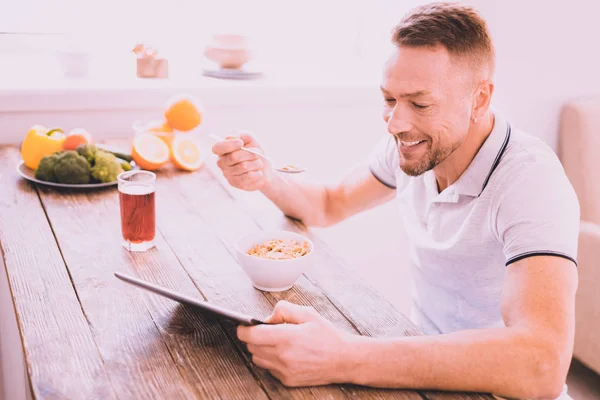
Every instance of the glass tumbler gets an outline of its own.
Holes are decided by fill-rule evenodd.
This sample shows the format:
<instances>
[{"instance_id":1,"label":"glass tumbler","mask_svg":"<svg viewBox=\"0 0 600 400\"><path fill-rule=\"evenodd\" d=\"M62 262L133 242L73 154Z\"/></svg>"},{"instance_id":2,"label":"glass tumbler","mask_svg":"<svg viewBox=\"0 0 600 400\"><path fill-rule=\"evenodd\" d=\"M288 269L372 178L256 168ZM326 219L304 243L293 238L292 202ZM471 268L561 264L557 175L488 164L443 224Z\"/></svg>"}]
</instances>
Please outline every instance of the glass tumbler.
<instances>
[{"instance_id":1,"label":"glass tumbler","mask_svg":"<svg viewBox=\"0 0 600 400\"><path fill-rule=\"evenodd\" d=\"M150 171L136 170L121 173L118 177L118 186L120 206L121 222L121 228L123 240L123 245L128 251L137 252L142 252L151 249L154 245L154 241L156 229L155 194L155 187L156 175Z\"/></svg>"}]
</instances>

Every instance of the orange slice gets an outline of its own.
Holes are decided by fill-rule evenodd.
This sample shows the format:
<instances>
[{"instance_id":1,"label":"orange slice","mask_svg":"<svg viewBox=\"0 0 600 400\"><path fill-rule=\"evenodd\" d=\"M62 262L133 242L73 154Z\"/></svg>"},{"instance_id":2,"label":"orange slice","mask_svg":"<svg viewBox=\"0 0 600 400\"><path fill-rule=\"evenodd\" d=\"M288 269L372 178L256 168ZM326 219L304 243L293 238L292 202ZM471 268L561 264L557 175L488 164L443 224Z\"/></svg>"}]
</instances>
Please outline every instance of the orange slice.
<instances>
[{"instance_id":1,"label":"orange slice","mask_svg":"<svg viewBox=\"0 0 600 400\"><path fill-rule=\"evenodd\" d=\"M170 126L166 121L159 120L156 120L149 122L147 128L149 132L171 133L173 133L173 129Z\"/></svg>"},{"instance_id":2,"label":"orange slice","mask_svg":"<svg viewBox=\"0 0 600 400\"><path fill-rule=\"evenodd\" d=\"M166 144L170 146L174 138L175 134L173 130L166 121L162 121L156 120L149 123L147 127L147 131L152 133L156 136L163 140Z\"/></svg>"},{"instance_id":3,"label":"orange slice","mask_svg":"<svg viewBox=\"0 0 600 400\"><path fill-rule=\"evenodd\" d=\"M132 158L140 168L147 170L157 170L165 164L169 159L169 149L166 143L152 134L139 134L134 140L132 146Z\"/></svg>"},{"instance_id":4,"label":"orange slice","mask_svg":"<svg viewBox=\"0 0 600 400\"><path fill-rule=\"evenodd\" d=\"M171 160L175 166L183 170L190 171L198 170L203 164L203 160L201 156L199 142L194 138L186 134L179 134L174 139L171 146Z\"/></svg>"}]
</instances>

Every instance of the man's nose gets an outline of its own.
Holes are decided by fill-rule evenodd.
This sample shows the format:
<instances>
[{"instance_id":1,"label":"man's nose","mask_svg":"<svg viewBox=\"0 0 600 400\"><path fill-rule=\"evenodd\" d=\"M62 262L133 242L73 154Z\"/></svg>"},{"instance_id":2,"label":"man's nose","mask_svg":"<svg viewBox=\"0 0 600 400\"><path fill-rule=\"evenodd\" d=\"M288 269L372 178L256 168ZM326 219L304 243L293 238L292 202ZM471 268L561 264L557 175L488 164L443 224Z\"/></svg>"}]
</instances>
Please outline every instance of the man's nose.
<instances>
[{"instance_id":1,"label":"man's nose","mask_svg":"<svg viewBox=\"0 0 600 400\"><path fill-rule=\"evenodd\" d=\"M404 112L397 104L393 109L389 111L387 123L387 129L389 134L395 135L404 132L410 131L412 126L407 114L405 110Z\"/></svg>"}]
</instances>

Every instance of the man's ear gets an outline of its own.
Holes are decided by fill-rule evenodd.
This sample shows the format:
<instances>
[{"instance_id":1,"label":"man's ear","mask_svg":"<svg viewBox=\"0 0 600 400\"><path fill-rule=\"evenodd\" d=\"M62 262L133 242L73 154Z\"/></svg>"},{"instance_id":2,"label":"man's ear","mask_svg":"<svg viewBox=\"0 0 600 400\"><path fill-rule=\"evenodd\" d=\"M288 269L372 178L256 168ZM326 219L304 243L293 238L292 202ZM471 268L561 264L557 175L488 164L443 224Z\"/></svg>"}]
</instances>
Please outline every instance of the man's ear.
<instances>
[{"instance_id":1,"label":"man's ear","mask_svg":"<svg viewBox=\"0 0 600 400\"><path fill-rule=\"evenodd\" d=\"M473 95L472 113L471 118L474 121L482 117L488 110L490 106L494 88L494 83L490 80L483 80L476 86Z\"/></svg>"}]
</instances>

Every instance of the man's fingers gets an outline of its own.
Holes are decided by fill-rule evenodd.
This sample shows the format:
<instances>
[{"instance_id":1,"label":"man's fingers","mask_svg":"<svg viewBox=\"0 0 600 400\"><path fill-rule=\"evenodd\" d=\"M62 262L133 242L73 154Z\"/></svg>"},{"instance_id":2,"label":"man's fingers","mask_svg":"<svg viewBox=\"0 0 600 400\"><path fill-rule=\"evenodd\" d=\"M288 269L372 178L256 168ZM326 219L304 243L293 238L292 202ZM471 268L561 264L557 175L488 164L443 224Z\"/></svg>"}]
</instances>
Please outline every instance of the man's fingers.
<instances>
[{"instance_id":1,"label":"man's fingers","mask_svg":"<svg viewBox=\"0 0 600 400\"><path fill-rule=\"evenodd\" d=\"M248 343L247 346L249 352L255 356L267 359L277 359L278 357L277 347L270 345L259 345L251 343Z\"/></svg>"},{"instance_id":2,"label":"man's fingers","mask_svg":"<svg viewBox=\"0 0 600 400\"><path fill-rule=\"evenodd\" d=\"M274 346L286 342L290 336L290 331L283 325L279 325L277 326L264 324L250 327L238 325L237 332L238 339L248 344L252 344L262 346Z\"/></svg>"},{"instance_id":3,"label":"man's fingers","mask_svg":"<svg viewBox=\"0 0 600 400\"><path fill-rule=\"evenodd\" d=\"M243 142L245 147L260 147L257 140L251 133L247 132L239 132L239 137Z\"/></svg>"},{"instance_id":4,"label":"man's fingers","mask_svg":"<svg viewBox=\"0 0 600 400\"><path fill-rule=\"evenodd\" d=\"M296 382L289 378L281 372L276 368L269 368L269 372L276 378L285 386L290 387L295 387L299 385Z\"/></svg>"},{"instance_id":5,"label":"man's fingers","mask_svg":"<svg viewBox=\"0 0 600 400\"><path fill-rule=\"evenodd\" d=\"M246 161L252 161L260 159L259 156L243 150L236 150L236 151L220 156L222 160L224 166L233 166Z\"/></svg>"},{"instance_id":6,"label":"man's fingers","mask_svg":"<svg viewBox=\"0 0 600 400\"><path fill-rule=\"evenodd\" d=\"M214 144L212 148L213 153L219 156L222 156L233 152L240 149L244 144L242 140L238 138L233 138L229 139L223 140Z\"/></svg>"},{"instance_id":7,"label":"man's fingers","mask_svg":"<svg viewBox=\"0 0 600 400\"><path fill-rule=\"evenodd\" d=\"M235 176L239 176L249 172L256 171L261 171L264 166L263 161L258 158L253 159L248 161L243 161L234 165L229 165L228 156L217 158L217 165L223 172L225 176L230 177Z\"/></svg>"},{"instance_id":8,"label":"man's fingers","mask_svg":"<svg viewBox=\"0 0 600 400\"><path fill-rule=\"evenodd\" d=\"M299 324L315 320L320 315L311 307L301 306L282 300L277 303L272 314L264 321L270 324L282 324L284 323Z\"/></svg>"},{"instance_id":9,"label":"man's fingers","mask_svg":"<svg viewBox=\"0 0 600 400\"><path fill-rule=\"evenodd\" d=\"M252 361L258 366L264 369L266 369L272 371L276 369L277 365L272 361L268 359L263 358L259 356L253 355L252 357Z\"/></svg>"},{"instance_id":10,"label":"man's fingers","mask_svg":"<svg viewBox=\"0 0 600 400\"><path fill-rule=\"evenodd\" d=\"M237 164L229 167L228 172L231 176L238 176L254 171L260 171L263 169L264 165L261 159L257 159L249 161L244 161Z\"/></svg>"},{"instance_id":11,"label":"man's fingers","mask_svg":"<svg viewBox=\"0 0 600 400\"><path fill-rule=\"evenodd\" d=\"M260 146L258 142L254 136L250 132L244 131L237 131L235 135L228 135L225 139L218 142L213 145L213 153L220 155L226 154L234 151L238 149L243 146L248 147L252 147L256 148L260 151Z\"/></svg>"}]
</instances>

